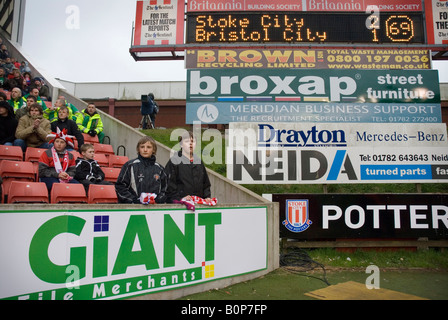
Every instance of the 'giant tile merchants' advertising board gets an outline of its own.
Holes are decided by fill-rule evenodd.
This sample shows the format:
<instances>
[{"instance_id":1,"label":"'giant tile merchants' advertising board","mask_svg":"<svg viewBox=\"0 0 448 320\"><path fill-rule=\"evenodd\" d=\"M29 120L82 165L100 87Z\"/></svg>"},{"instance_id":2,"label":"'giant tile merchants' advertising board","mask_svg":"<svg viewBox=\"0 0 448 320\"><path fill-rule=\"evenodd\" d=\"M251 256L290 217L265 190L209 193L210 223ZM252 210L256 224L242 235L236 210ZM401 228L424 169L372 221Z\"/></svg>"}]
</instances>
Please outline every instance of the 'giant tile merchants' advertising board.
<instances>
[{"instance_id":1,"label":"'giant tile merchants' advertising board","mask_svg":"<svg viewBox=\"0 0 448 320\"><path fill-rule=\"evenodd\" d=\"M47 211L40 210L0 212L0 257L0 299L37 300L87 300L124 298L188 286L267 269L267 207L217 208L198 209L194 212L176 209L126 210L88 210L58 211L54 209Z\"/></svg>"}]
</instances>

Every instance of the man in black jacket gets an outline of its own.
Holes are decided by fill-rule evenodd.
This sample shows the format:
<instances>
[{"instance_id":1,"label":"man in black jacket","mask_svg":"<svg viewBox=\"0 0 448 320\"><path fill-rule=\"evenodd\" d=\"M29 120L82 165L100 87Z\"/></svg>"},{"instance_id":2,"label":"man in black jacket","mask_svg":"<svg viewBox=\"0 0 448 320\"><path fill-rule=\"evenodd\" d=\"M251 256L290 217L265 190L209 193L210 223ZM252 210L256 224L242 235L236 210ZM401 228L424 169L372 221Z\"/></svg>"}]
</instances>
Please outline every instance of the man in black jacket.
<instances>
[{"instance_id":1,"label":"man in black jacket","mask_svg":"<svg viewBox=\"0 0 448 320\"><path fill-rule=\"evenodd\" d=\"M63 128L67 129L67 135L70 135L75 137L78 143L78 146L79 152L81 147L84 143L84 138L83 136L79 130L77 125L76 122L68 118L69 112L68 108L65 106L61 106L58 111L58 119L55 121L51 122L51 128L52 132L56 132L58 127L62 132Z\"/></svg>"},{"instance_id":2,"label":"man in black jacket","mask_svg":"<svg viewBox=\"0 0 448 320\"><path fill-rule=\"evenodd\" d=\"M15 133L17 128L18 122L14 115L13 107L6 101L0 101L0 145L13 145L15 138Z\"/></svg>"}]
</instances>

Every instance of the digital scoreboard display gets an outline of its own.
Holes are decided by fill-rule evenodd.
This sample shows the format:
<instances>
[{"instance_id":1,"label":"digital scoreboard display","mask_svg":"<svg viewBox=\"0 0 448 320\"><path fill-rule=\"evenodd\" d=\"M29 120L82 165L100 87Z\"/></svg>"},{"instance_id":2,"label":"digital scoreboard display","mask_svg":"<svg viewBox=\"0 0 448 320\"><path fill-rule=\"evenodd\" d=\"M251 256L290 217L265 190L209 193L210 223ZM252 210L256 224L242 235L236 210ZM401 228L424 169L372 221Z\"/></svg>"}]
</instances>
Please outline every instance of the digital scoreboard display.
<instances>
[{"instance_id":1,"label":"digital scoreboard display","mask_svg":"<svg viewBox=\"0 0 448 320\"><path fill-rule=\"evenodd\" d=\"M364 13L328 13L292 12L293 13L239 12L219 13L209 12L211 13L187 14L187 29L186 42L198 44L219 43L330 43L335 42L358 43L371 43L421 44L425 43L423 13L394 13L388 12L371 15Z\"/></svg>"}]
</instances>

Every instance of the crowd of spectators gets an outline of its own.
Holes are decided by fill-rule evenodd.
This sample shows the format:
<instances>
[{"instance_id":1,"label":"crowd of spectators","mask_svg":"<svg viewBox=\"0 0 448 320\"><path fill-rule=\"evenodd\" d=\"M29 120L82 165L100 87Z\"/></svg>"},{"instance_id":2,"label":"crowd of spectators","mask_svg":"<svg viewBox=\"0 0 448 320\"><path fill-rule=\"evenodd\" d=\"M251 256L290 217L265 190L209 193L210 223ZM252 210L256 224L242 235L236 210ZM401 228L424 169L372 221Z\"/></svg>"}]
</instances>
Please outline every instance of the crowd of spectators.
<instances>
[{"instance_id":1,"label":"crowd of spectators","mask_svg":"<svg viewBox=\"0 0 448 320\"><path fill-rule=\"evenodd\" d=\"M41 76L33 76L27 61L17 61L10 53L7 46L0 37L0 101L6 101L12 109L3 104L5 108L1 113L0 130L2 134L1 144L20 146L25 153L27 147L50 148L52 145L46 136L55 132L56 128L68 130L68 135L76 136L79 148L83 145L82 132L99 138L99 143L103 142L104 137L102 120L94 104L89 104L85 109L80 111L76 106L67 102L64 96L60 96L52 101L50 90ZM61 114L60 109L66 110ZM14 135L12 132L15 126Z\"/></svg>"},{"instance_id":2,"label":"crowd of spectators","mask_svg":"<svg viewBox=\"0 0 448 320\"><path fill-rule=\"evenodd\" d=\"M48 87L41 77L33 77L26 61L18 62L11 56L7 48L0 39L0 144L20 146L23 152L29 147L46 149L39 161L39 179L46 184L49 194L54 183L83 183L87 194L90 184L108 184L104 179L104 174L94 158L94 149L92 145L84 143L83 133L93 137L98 136L99 143L103 143L104 136L102 120L93 103L89 103L85 109L80 112L74 105L67 102L62 95L53 101ZM124 164L115 184L118 203L181 203L190 208L196 203L212 205L216 204L216 198L210 198L210 182L204 166L200 160L194 157L193 152L196 142L191 132L179 138L179 142L181 149L178 154L172 157L165 167L156 162L157 145L152 137L144 137L138 142L137 149L138 157ZM71 152L75 149L76 140L80 156L76 159Z\"/></svg>"},{"instance_id":3,"label":"crowd of spectators","mask_svg":"<svg viewBox=\"0 0 448 320\"><path fill-rule=\"evenodd\" d=\"M10 53L0 37L0 145L20 146L24 154L29 147L47 149L44 153L49 167L42 171L39 176L51 187L52 183L62 178L67 178L64 173L59 172L58 163L64 166L69 158L74 164L72 155L66 159L68 151L74 150L75 144L65 143L72 138L76 141L79 152L84 143L83 133L98 137L100 144L104 138L102 119L96 110L95 104L90 103L85 109L80 111L75 105L67 102L64 96L58 96L53 102L49 88L42 77L33 75L27 61L17 61ZM61 144L67 144L64 148Z\"/></svg>"}]
</instances>

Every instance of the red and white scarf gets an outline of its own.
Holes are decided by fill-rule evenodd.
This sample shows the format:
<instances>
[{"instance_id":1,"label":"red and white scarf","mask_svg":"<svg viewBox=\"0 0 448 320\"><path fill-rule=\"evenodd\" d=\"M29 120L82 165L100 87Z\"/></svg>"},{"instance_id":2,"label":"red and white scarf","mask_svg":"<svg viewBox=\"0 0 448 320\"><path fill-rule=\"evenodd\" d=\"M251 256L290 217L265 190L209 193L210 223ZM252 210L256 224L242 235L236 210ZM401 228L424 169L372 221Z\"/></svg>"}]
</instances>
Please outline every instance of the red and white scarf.
<instances>
[{"instance_id":1,"label":"red and white scarf","mask_svg":"<svg viewBox=\"0 0 448 320\"><path fill-rule=\"evenodd\" d=\"M153 193L141 193L141 194L139 199L141 204L155 204L155 199L157 196L157 194Z\"/></svg>"},{"instance_id":2,"label":"red and white scarf","mask_svg":"<svg viewBox=\"0 0 448 320\"><path fill-rule=\"evenodd\" d=\"M54 165L55 168L57 173L66 172L67 169L69 165L69 154L67 150L65 150L63 161L63 165L61 165L61 164L58 153L56 151L54 147L51 148L51 149ZM66 183L72 179L72 177L68 177L70 178L66 179L67 180L59 179L61 183Z\"/></svg>"},{"instance_id":3,"label":"red and white scarf","mask_svg":"<svg viewBox=\"0 0 448 320\"><path fill-rule=\"evenodd\" d=\"M188 210L195 211L195 206L196 204L200 204L212 206L215 206L218 202L216 198L212 198L209 200L204 199L198 196L191 196L191 200L186 200L186 197L181 200L173 200L173 204L174 203L182 204L186 206Z\"/></svg>"}]
</instances>

